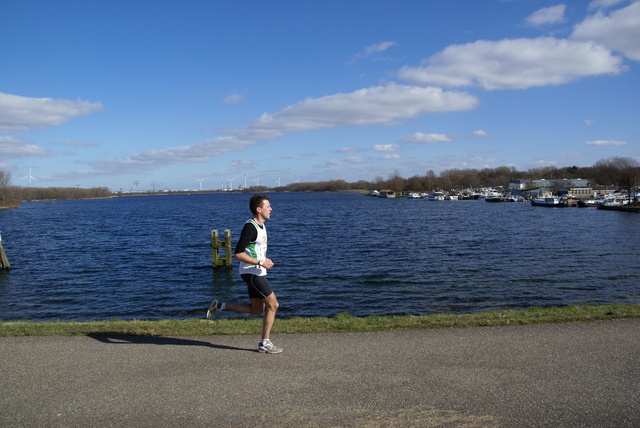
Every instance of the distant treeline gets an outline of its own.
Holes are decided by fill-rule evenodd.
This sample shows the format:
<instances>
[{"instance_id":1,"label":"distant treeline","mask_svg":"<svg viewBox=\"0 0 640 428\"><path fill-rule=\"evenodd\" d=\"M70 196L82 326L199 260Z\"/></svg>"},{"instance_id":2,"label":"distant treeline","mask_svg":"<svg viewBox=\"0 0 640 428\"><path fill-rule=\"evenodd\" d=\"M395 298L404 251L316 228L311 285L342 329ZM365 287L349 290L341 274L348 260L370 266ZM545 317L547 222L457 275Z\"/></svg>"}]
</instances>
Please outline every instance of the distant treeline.
<instances>
[{"instance_id":1,"label":"distant treeline","mask_svg":"<svg viewBox=\"0 0 640 428\"><path fill-rule=\"evenodd\" d=\"M495 168L473 169L452 169L446 170L437 175L431 170L424 175L416 175L405 179L397 169L386 179L378 177L373 181L362 180L350 183L344 180L336 180L317 182L292 183L282 187L270 188L263 186L255 186L244 190L248 192L281 191L302 192L331 192L365 190L392 190L396 192L427 192L436 189L444 190L470 188L508 186L509 181L516 180L532 181L541 179L556 180L560 183L566 180L579 179L589 180L594 185L613 186L629 190L639 187L640 173L640 163L632 158L615 157L598 161L592 167L561 167L549 166L520 171L511 166L503 166ZM79 188L47 188L10 186L10 173L0 170L0 206L16 206L20 201L43 200L81 199L109 197L115 195L106 187L85 189Z\"/></svg>"},{"instance_id":2,"label":"distant treeline","mask_svg":"<svg viewBox=\"0 0 640 428\"><path fill-rule=\"evenodd\" d=\"M542 179L562 181L576 179L587 179L594 185L616 186L627 189L637 187L640 176L640 163L631 158L612 158L598 161L592 167L579 167L575 166L559 168L554 166L535 168L524 171L518 171L515 167L503 166L495 168L473 169L452 169L446 170L437 175L432 170L423 175L418 175L403 179L400 172L396 170L386 179L378 177L373 181L360 181L349 183L343 180L337 180L313 183L293 183L277 189L287 191L336 191L359 190L363 189L392 190L396 192L423 192L438 189L446 190L468 188L507 186L510 181L517 180L532 181Z\"/></svg>"},{"instance_id":3,"label":"distant treeline","mask_svg":"<svg viewBox=\"0 0 640 428\"><path fill-rule=\"evenodd\" d=\"M7 186L8 187L0 187L0 207L17 207L20 201L51 200L63 200L82 199L103 198L113 196L112 192L106 187L84 189L80 188L46 187L46 188Z\"/></svg>"}]
</instances>

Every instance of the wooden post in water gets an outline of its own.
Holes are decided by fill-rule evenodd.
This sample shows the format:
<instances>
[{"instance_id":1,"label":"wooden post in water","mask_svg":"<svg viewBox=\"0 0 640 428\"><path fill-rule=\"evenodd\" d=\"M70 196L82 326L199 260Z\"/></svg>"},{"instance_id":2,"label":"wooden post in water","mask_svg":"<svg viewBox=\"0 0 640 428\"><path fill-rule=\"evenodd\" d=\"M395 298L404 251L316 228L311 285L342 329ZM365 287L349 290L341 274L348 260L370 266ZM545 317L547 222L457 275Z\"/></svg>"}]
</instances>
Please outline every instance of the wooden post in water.
<instances>
[{"instance_id":1,"label":"wooden post in water","mask_svg":"<svg viewBox=\"0 0 640 428\"><path fill-rule=\"evenodd\" d=\"M11 269L9 262L2 245L2 238L0 233L0 270L7 270L7 271Z\"/></svg>"},{"instance_id":2,"label":"wooden post in water","mask_svg":"<svg viewBox=\"0 0 640 428\"><path fill-rule=\"evenodd\" d=\"M232 266L231 237L231 233L229 229L224 230L224 240L219 242L218 237L218 230L212 230L211 235L212 257L212 263L213 267L217 269L221 266L225 266L230 269ZM224 248L224 255L225 256L221 257L219 251L220 248Z\"/></svg>"}]
</instances>

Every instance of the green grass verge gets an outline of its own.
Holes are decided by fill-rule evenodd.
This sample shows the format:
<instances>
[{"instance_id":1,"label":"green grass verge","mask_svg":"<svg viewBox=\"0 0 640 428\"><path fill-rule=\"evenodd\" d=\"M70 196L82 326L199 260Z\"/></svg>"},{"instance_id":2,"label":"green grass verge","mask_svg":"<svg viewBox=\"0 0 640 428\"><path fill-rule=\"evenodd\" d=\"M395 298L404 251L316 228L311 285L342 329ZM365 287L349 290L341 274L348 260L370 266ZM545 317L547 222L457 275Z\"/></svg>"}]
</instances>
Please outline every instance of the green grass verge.
<instances>
[{"instance_id":1,"label":"green grass verge","mask_svg":"<svg viewBox=\"0 0 640 428\"><path fill-rule=\"evenodd\" d=\"M392 331L437 328L496 326L597 321L631 318L640 318L640 304L628 305L574 306L545 308L533 308L522 310L511 310L500 312L485 312L457 315L446 314L425 316L380 316L358 317L342 314L329 318L325 317L278 319L273 328L273 334L306 334L352 332ZM0 322L0 337L19 336L117 335L156 336L195 336L259 334L261 327L261 317L250 319L224 319L208 321L203 319L171 320L148 321L142 320L120 320L81 322L56 321L48 322Z\"/></svg>"}]
</instances>

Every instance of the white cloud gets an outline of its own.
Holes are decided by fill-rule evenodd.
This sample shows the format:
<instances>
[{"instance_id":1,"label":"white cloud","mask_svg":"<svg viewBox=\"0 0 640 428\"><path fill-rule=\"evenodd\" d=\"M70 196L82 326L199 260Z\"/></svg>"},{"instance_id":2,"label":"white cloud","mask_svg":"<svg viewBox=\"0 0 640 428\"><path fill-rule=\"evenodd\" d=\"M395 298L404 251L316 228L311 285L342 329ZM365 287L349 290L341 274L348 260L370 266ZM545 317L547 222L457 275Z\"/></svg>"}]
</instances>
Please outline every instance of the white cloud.
<instances>
[{"instance_id":1,"label":"white cloud","mask_svg":"<svg viewBox=\"0 0 640 428\"><path fill-rule=\"evenodd\" d=\"M335 151L336 153L347 154L352 154L360 152L364 150L365 149L359 148L354 148L344 147Z\"/></svg>"},{"instance_id":2,"label":"white cloud","mask_svg":"<svg viewBox=\"0 0 640 428\"><path fill-rule=\"evenodd\" d=\"M640 61L640 1L637 1L624 8L613 11L608 15L603 11L599 11L574 27L571 39L578 41L592 41L604 44L612 49L620 52L630 59Z\"/></svg>"},{"instance_id":3,"label":"white cloud","mask_svg":"<svg viewBox=\"0 0 640 428\"><path fill-rule=\"evenodd\" d=\"M373 151L396 151L400 149L400 146L393 144L387 144L383 145L374 145L372 148Z\"/></svg>"},{"instance_id":4,"label":"white cloud","mask_svg":"<svg viewBox=\"0 0 640 428\"><path fill-rule=\"evenodd\" d=\"M543 8L538 10L528 17L525 21L529 24L534 26L538 26L550 24L554 24L561 23L566 21L565 14L566 4L559 4L559 5Z\"/></svg>"},{"instance_id":5,"label":"white cloud","mask_svg":"<svg viewBox=\"0 0 640 428\"><path fill-rule=\"evenodd\" d=\"M100 145L99 143L87 142L80 142L68 140L67 140L56 143L52 143L55 144L72 147L99 147Z\"/></svg>"},{"instance_id":6,"label":"white cloud","mask_svg":"<svg viewBox=\"0 0 640 428\"><path fill-rule=\"evenodd\" d=\"M255 161L243 160L236 160L231 162L231 171L244 171L253 169L255 165Z\"/></svg>"},{"instance_id":7,"label":"white cloud","mask_svg":"<svg viewBox=\"0 0 640 428\"><path fill-rule=\"evenodd\" d=\"M522 89L566 83L581 77L620 73L623 69L621 59L613 55L610 50L599 44L589 41L578 41L542 37L533 39L507 39L499 41L486 41L482 40L467 44L450 46L428 59L423 67L404 67L397 73L400 78L413 84L432 85L443 87L474 86L489 90L500 89Z\"/></svg>"},{"instance_id":8,"label":"white cloud","mask_svg":"<svg viewBox=\"0 0 640 428\"><path fill-rule=\"evenodd\" d=\"M408 164L412 169L425 171L431 169L443 171L449 169L481 168L488 167L493 167L505 165L505 159L477 156L473 156L466 154L447 154L437 156L433 159L428 161L423 160L412 162Z\"/></svg>"},{"instance_id":9,"label":"white cloud","mask_svg":"<svg viewBox=\"0 0 640 428\"><path fill-rule=\"evenodd\" d=\"M492 135L483 130L475 130L477 131L473 131L470 135L470 137L488 137Z\"/></svg>"},{"instance_id":10,"label":"white cloud","mask_svg":"<svg viewBox=\"0 0 640 428\"><path fill-rule=\"evenodd\" d=\"M587 145L600 146L620 146L628 144L628 143L624 141L612 140L593 140L595 141L590 141L586 142Z\"/></svg>"},{"instance_id":11,"label":"white cloud","mask_svg":"<svg viewBox=\"0 0 640 428\"><path fill-rule=\"evenodd\" d=\"M341 159L330 159L326 164L332 166L337 166L350 165L367 163L371 159L367 157L355 156L345 158Z\"/></svg>"},{"instance_id":12,"label":"white cloud","mask_svg":"<svg viewBox=\"0 0 640 428\"><path fill-rule=\"evenodd\" d=\"M292 132L305 132L347 126L381 126L394 125L401 119L415 118L423 114L430 113L473 110L477 105L478 99L466 93L461 92L445 91L439 88L431 87L426 88L393 84L362 89L349 93L341 93L318 98L310 98L292 105L278 112L271 114L264 114L243 127L227 130L228 133L242 140L261 141L277 138Z\"/></svg>"},{"instance_id":13,"label":"white cloud","mask_svg":"<svg viewBox=\"0 0 640 428\"><path fill-rule=\"evenodd\" d=\"M238 104L244 101L246 97L242 94L233 94L226 97L222 100L222 103L229 106L233 106Z\"/></svg>"},{"instance_id":14,"label":"white cloud","mask_svg":"<svg viewBox=\"0 0 640 428\"><path fill-rule=\"evenodd\" d=\"M399 142L406 143L416 143L427 144L445 142L449 142L453 141L453 138L444 134L433 133L425 134L420 132L416 132L416 133L399 138Z\"/></svg>"},{"instance_id":15,"label":"white cloud","mask_svg":"<svg viewBox=\"0 0 640 428\"><path fill-rule=\"evenodd\" d=\"M47 157L54 156L54 153L49 150L33 144L28 144L21 138L9 136L0 136L0 158L4 159L38 157Z\"/></svg>"},{"instance_id":16,"label":"white cloud","mask_svg":"<svg viewBox=\"0 0 640 428\"><path fill-rule=\"evenodd\" d=\"M127 158L111 159L92 163L96 174L120 172L137 173L167 165L209 161L211 157L233 151L237 151L264 141L282 137L293 132L308 132L323 129L350 126L385 126L397 124L399 120L413 118L429 113L472 110L478 105L478 99L464 92L448 91L432 87L420 87L391 84L386 86L380 86L362 89L349 93L341 93L318 98L310 98L292 105L278 112L271 114L266 113L244 126L225 130L227 136L215 138L194 145L175 147L159 150L150 150L132 155Z\"/></svg>"},{"instance_id":17,"label":"white cloud","mask_svg":"<svg viewBox=\"0 0 640 428\"><path fill-rule=\"evenodd\" d=\"M12 133L22 131L28 131L41 128L61 125L73 118L86 115L93 112L102 110L102 104L79 100L70 100L62 99L54 100L50 98L32 98L8 94L0 92L0 132Z\"/></svg>"},{"instance_id":18,"label":"white cloud","mask_svg":"<svg viewBox=\"0 0 640 428\"><path fill-rule=\"evenodd\" d=\"M549 158L549 159L540 158L535 160L531 163L533 164L531 165L544 167L551 166L556 166L560 163L555 159L553 159Z\"/></svg>"},{"instance_id":19,"label":"white cloud","mask_svg":"<svg viewBox=\"0 0 640 428\"><path fill-rule=\"evenodd\" d=\"M361 52L353 56L350 62L356 62L354 61L365 59L369 57L378 53L383 52L396 45L396 43L391 41L387 41L368 46Z\"/></svg>"},{"instance_id":20,"label":"white cloud","mask_svg":"<svg viewBox=\"0 0 640 428\"><path fill-rule=\"evenodd\" d=\"M441 143L452 142L459 138L465 138L488 137L492 135L483 130L476 130L469 134L448 135L437 133L429 133L427 134L420 132L404 136L398 139L398 142L403 143L411 143L426 144Z\"/></svg>"},{"instance_id":21,"label":"white cloud","mask_svg":"<svg viewBox=\"0 0 640 428\"><path fill-rule=\"evenodd\" d=\"M623 2L625 2L628 0L594 0L589 4L589 8L590 10L597 9L604 9L609 8Z\"/></svg>"},{"instance_id":22,"label":"white cloud","mask_svg":"<svg viewBox=\"0 0 640 428\"><path fill-rule=\"evenodd\" d=\"M584 159L585 155L584 153L580 152L567 152L563 153L560 153L555 156L560 159L567 159L571 160Z\"/></svg>"},{"instance_id":23,"label":"white cloud","mask_svg":"<svg viewBox=\"0 0 640 428\"><path fill-rule=\"evenodd\" d=\"M386 155L382 155L380 158L384 160L395 160L403 158L398 154L384 154Z\"/></svg>"},{"instance_id":24,"label":"white cloud","mask_svg":"<svg viewBox=\"0 0 640 428\"><path fill-rule=\"evenodd\" d=\"M104 160L88 162L92 169L84 171L83 174L108 175L127 173L141 173L167 165L186 164L209 161L213 156L241 149L256 143L243 141L230 137L219 137L196 144L159 150L150 150L140 153L134 153L130 157L118 158L112 158Z\"/></svg>"}]
</instances>

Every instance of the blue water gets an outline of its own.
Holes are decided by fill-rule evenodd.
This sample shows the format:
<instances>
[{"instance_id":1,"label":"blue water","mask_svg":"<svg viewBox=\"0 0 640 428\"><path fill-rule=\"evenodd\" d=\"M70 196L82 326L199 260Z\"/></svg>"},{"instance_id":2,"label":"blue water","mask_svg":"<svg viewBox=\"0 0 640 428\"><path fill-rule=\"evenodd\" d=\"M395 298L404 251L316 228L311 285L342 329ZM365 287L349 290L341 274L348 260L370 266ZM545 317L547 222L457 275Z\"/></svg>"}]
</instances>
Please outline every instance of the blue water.
<instances>
[{"instance_id":1,"label":"blue water","mask_svg":"<svg viewBox=\"0 0 640 428\"><path fill-rule=\"evenodd\" d=\"M527 203L487 203L483 201L441 201L371 198L356 194L270 193L273 212L268 224L270 258L276 263L268 276L281 304L278 316L330 316L345 312L355 315L461 313L541 306L585 305L609 303L640 303L640 215L591 209L533 207ZM0 211L0 230L12 270L0 273L0 320L80 320L190 318L202 317L212 297L228 301L246 301L246 288L238 276L237 265L231 270L211 268L210 230L231 230L234 247L242 226L249 217L248 194L193 195L130 197L96 200L23 203L20 208ZM239 317L235 312L224 312L222 316Z\"/></svg>"}]
</instances>

